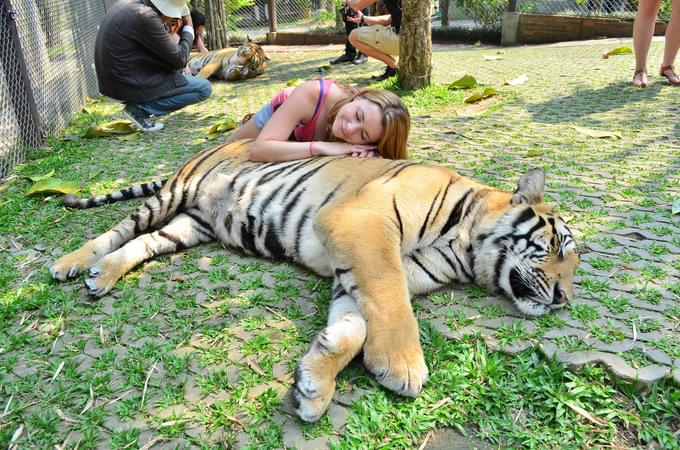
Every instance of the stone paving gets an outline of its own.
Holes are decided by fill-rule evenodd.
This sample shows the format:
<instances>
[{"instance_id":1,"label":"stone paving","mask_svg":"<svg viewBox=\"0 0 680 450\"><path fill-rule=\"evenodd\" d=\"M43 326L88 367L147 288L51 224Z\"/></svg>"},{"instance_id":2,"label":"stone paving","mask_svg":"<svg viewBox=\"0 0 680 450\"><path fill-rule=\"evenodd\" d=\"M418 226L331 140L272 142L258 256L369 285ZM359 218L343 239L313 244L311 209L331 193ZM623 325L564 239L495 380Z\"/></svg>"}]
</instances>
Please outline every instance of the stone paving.
<instances>
[{"instance_id":1,"label":"stone paving","mask_svg":"<svg viewBox=\"0 0 680 450\"><path fill-rule=\"evenodd\" d=\"M502 101L487 108L428 112L413 106L412 153L415 159L440 163L492 185L512 189L522 171L539 165L547 171L547 194L576 233L582 258L577 278L577 297L568 309L537 319L523 318L507 300L493 296L474 286L457 286L414 301L417 314L453 340L467 333L481 333L490 347L514 354L536 344L547 357L554 357L575 369L588 362L600 362L622 378L648 385L668 376L680 381L680 216L671 215L671 203L680 196L680 92L654 77L646 91L628 88L633 62L631 54L602 60L601 53L620 45L617 40L584 44L500 49L436 46L433 58L435 83L446 83L468 72L483 83L500 88ZM40 314L22 312L0 344L2 382L16 392L10 397L1 391L2 405L21 404L23 415L34 419L16 430L18 447L38 442L71 447L127 448L243 447L249 444L272 448L281 440L286 447L319 449L340 441L350 408L367 390L353 381L363 371L359 363L345 371L330 410L317 426L305 426L293 418L288 393L294 365L325 321L330 284L291 264L261 260L226 251L214 244L158 259L129 274L110 295L96 302L87 299L79 281L38 289L36 281L47 282L47 265L65 250L48 248L36 238L17 236L2 241L22 272L27 290L35 297L54 296ZM295 51L270 49L271 71L246 86L217 84L211 100L166 120L166 129L197 136L194 122L226 104L238 115L254 110L291 78L311 78L341 47ZM105 158L128 158L141 152L153 165L123 169L108 189L169 171L189 155L170 135L164 144L147 137L138 144L110 142L110 150L73 169L96 171ZM73 215L55 225L91 237L101 232L135 205L124 205ZM331 74L339 80L364 81L381 67L375 61L363 66L343 66ZM621 137L593 138L577 127L613 132ZM56 413L46 413L34 398L50 398ZM527 74L529 81L522 85L501 87L503 82ZM652 45L650 68L660 60L661 44ZM29 352L14 343L30 338L34 344ZM72 314L64 319L58 307L66 303ZM264 416L268 421L256 429L247 427ZM79 238L62 243L69 251L79 243Z\"/></svg>"}]
</instances>

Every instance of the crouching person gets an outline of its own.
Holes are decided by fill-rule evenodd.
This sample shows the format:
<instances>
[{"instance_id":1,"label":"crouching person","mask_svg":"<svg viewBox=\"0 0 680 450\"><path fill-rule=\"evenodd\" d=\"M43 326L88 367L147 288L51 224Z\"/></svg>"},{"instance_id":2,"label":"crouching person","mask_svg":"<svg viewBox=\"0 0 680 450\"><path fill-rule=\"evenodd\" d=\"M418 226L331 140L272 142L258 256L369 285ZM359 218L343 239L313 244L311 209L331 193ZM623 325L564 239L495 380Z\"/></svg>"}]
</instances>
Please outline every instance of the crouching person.
<instances>
[{"instance_id":1,"label":"crouching person","mask_svg":"<svg viewBox=\"0 0 680 450\"><path fill-rule=\"evenodd\" d=\"M161 117L185 106L202 101L210 96L212 89L208 80L183 74L195 35L189 10L184 0L119 0L106 14L100 26L95 45L95 65L100 92L104 95L123 102L126 106L123 112L142 132L161 130L164 124L150 120L152 116ZM173 19L182 19L179 42L174 42L166 29Z\"/></svg>"}]
</instances>

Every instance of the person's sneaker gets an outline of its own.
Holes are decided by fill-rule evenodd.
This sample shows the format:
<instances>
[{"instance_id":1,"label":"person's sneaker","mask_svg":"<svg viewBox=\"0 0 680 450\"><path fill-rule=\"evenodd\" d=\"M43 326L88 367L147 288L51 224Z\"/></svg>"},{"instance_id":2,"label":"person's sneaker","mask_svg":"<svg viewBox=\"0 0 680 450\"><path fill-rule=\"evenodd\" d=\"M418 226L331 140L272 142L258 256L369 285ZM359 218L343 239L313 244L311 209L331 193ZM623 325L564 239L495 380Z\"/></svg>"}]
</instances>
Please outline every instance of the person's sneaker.
<instances>
[{"instance_id":1,"label":"person's sneaker","mask_svg":"<svg viewBox=\"0 0 680 450\"><path fill-rule=\"evenodd\" d=\"M352 64L358 65L366 63L368 59L366 55L362 53L358 53L358 55L352 60Z\"/></svg>"},{"instance_id":2,"label":"person's sneaker","mask_svg":"<svg viewBox=\"0 0 680 450\"><path fill-rule=\"evenodd\" d=\"M345 63L352 62L355 57L354 55L346 53L343 53L342 55L334 59L330 62L330 64L335 65Z\"/></svg>"},{"instance_id":3,"label":"person's sneaker","mask_svg":"<svg viewBox=\"0 0 680 450\"><path fill-rule=\"evenodd\" d=\"M396 75L398 70L395 68L391 68L387 65L385 71L382 75L372 76L371 78L376 81L381 81L389 78Z\"/></svg>"},{"instance_id":4,"label":"person's sneaker","mask_svg":"<svg viewBox=\"0 0 680 450\"><path fill-rule=\"evenodd\" d=\"M153 122L150 118L137 108L131 105L126 105L123 111L123 113L127 118L131 120L134 125L142 132L149 132L161 130L163 128L163 124L159 122Z\"/></svg>"}]
</instances>

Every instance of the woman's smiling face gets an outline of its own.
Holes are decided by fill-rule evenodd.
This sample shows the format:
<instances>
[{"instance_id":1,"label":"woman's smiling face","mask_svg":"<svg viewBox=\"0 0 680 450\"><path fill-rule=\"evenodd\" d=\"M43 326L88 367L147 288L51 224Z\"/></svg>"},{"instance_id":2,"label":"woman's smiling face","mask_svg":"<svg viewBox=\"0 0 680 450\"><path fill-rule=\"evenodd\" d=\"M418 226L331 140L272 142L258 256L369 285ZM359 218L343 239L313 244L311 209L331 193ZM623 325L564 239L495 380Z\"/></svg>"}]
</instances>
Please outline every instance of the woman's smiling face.
<instances>
[{"instance_id":1,"label":"woman's smiling face","mask_svg":"<svg viewBox=\"0 0 680 450\"><path fill-rule=\"evenodd\" d=\"M356 99L343 106L338 112L332 125L331 132L337 138L352 144L370 144L377 143L380 139L384 131L382 123L383 120L381 107L375 103L357 96Z\"/></svg>"}]
</instances>

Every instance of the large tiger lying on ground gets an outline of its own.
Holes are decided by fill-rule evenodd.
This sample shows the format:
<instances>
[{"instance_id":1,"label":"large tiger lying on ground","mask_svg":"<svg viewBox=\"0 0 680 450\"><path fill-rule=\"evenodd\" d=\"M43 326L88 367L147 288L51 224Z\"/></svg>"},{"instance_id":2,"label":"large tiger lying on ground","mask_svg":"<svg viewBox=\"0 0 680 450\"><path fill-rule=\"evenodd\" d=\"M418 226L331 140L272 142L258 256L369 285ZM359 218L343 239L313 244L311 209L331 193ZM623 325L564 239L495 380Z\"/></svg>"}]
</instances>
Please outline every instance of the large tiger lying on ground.
<instances>
[{"instance_id":1,"label":"large tiger lying on ground","mask_svg":"<svg viewBox=\"0 0 680 450\"><path fill-rule=\"evenodd\" d=\"M255 77L263 74L269 59L265 54L262 48L257 44L249 42L235 49L231 48L211 51L204 53L193 54L188 62L188 67L192 74L205 78L213 77L217 79L229 81L237 81Z\"/></svg>"},{"instance_id":2,"label":"large tiger lying on ground","mask_svg":"<svg viewBox=\"0 0 680 450\"><path fill-rule=\"evenodd\" d=\"M227 246L241 249L251 254L279 259L287 257L326 277L334 277L328 325L316 338L296 368L293 392L299 416L306 421L317 421L327 408L334 392L336 375L363 349L364 363L382 385L402 395L417 396L428 375L419 340L419 329L411 308L410 295L428 292L456 281L477 283L509 297L523 314L540 315L565 305L573 295L573 275L579 261L570 231L560 217L543 201L544 172L535 169L522 176L514 193L503 192L478 183L442 167L421 165L410 161L343 157L322 157L276 163L253 163L248 160L249 141L239 141L203 151L184 164L164 185L148 185L138 193L161 189L126 219L77 250L59 259L51 269L52 277L63 281L89 269L85 283L91 295L104 296L122 276L146 259L218 239ZM84 207L97 202L79 200Z\"/></svg>"}]
</instances>

